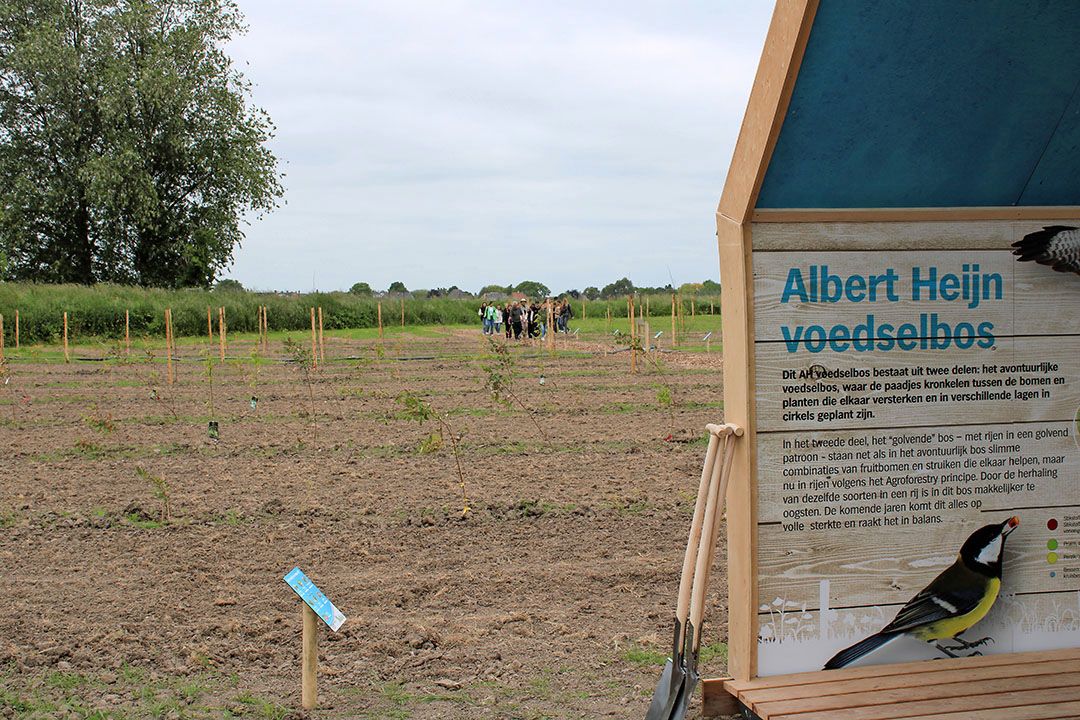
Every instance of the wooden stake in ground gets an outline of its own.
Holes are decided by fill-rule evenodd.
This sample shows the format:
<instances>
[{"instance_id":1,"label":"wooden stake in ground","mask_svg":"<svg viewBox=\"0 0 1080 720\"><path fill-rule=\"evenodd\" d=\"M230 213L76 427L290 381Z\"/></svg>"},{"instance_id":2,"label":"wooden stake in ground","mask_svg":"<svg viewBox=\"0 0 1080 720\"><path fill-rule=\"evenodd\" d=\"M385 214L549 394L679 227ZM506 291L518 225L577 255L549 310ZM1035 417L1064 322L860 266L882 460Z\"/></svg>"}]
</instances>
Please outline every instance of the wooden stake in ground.
<instances>
[{"instance_id":1,"label":"wooden stake in ground","mask_svg":"<svg viewBox=\"0 0 1080 720\"><path fill-rule=\"evenodd\" d=\"M129 310L125 310L125 355L128 356L130 355L130 315Z\"/></svg>"},{"instance_id":2,"label":"wooden stake in ground","mask_svg":"<svg viewBox=\"0 0 1080 720\"><path fill-rule=\"evenodd\" d=\"M318 644L317 623L318 619L314 611L305 602L302 607L302 707L306 710L311 710L315 708L317 703L317 686L316 682L317 668L317 648Z\"/></svg>"},{"instance_id":3,"label":"wooden stake in ground","mask_svg":"<svg viewBox=\"0 0 1080 720\"><path fill-rule=\"evenodd\" d=\"M4 315L0 314L0 359L3 359L4 355L4 327L3 316Z\"/></svg>"},{"instance_id":4,"label":"wooden stake in ground","mask_svg":"<svg viewBox=\"0 0 1080 720\"><path fill-rule=\"evenodd\" d=\"M691 300L691 317L694 318L696 314L696 301L693 297Z\"/></svg>"},{"instance_id":5,"label":"wooden stake in ground","mask_svg":"<svg viewBox=\"0 0 1080 720\"><path fill-rule=\"evenodd\" d=\"M377 303L378 323L378 336L381 341L383 334L383 328L382 315L381 302Z\"/></svg>"},{"instance_id":6,"label":"wooden stake in ground","mask_svg":"<svg viewBox=\"0 0 1080 720\"><path fill-rule=\"evenodd\" d=\"M672 348L675 348L677 344L676 319L676 297L673 293L671 296L671 322L672 344Z\"/></svg>"},{"instance_id":7,"label":"wooden stake in ground","mask_svg":"<svg viewBox=\"0 0 1080 720\"><path fill-rule=\"evenodd\" d=\"M710 305L710 315L714 315L715 314L714 309L714 304L711 300Z\"/></svg>"},{"instance_id":8,"label":"wooden stake in ground","mask_svg":"<svg viewBox=\"0 0 1080 720\"><path fill-rule=\"evenodd\" d=\"M15 345L17 351L20 347L20 316L19 311L17 308L15 311Z\"/></svg>"},{"instance_id":9,"label":"wooden stake in ground","mask_svg":"<svg viewBox=\"0 0 1080 720\"><path fill-rule=\"evenodd\" d=\"M555 349L554 311L552 302L549 297L546 303L546 344L549 352L554 353Z\"/></svg>"},{"instance_id":10,"label":"wooden stake in ground","mask_svg":"<svg viewBox=\"0 0 1080 720\"><path fill-rule=\"evenodd\" d=\"M582 303L582 321L586 320L587 316L587 299L583 298Z\"/></svg>"},{"instance_id":11,"label":"wooden stake in ground","mask_svg":"<svg viewBox=\"0 0 1080 720\"><path fill-rule=\"evenodd\" d=\"M628 297L628 312L630 329L631 349L631 373L636 373L636 337L635 318L633 297Z\"/></svg>"},{"instance_id":12,"label":"wooden stake in ground","mask_svg":"<svg viewBox=\"0 0 1080 720\"><path fill-rule=\"evenodd\" d=\"M317 339L316 328L316 319L315 308L311 306L310 311L311 333L311 343L312 365L313 369L317 369L318 367Z\"/></svg>"},{"instance_id":13,"label":"wooden stake in ground","mask_svg":"<svg viewBox=\"0 0 1080 720\"><path fill-rule=\"evenodd\" d=\"M165 331L167 367L167 383L171 386L174 382L174 378L172 362L173 356L173 343L172 334L171 309L165 308Z\"/></svg>"},{"instance_id":14,"label":"wooden stake in ground","mask_svg":"<svg viewBox=\"0 0 1080 720\"><path fill-rule=\"evenodd\" d=\"M400 316L401 320L400 324L402 328L405 326L405 322L404 301L402 297L400 300Z\"/></svg>"},{"instance_id":15,"label":"wooden stake in ground","mask_svg":"<svg viewBox=\"0 0 1080 720\"><path fill-rule=\"evenodd\" d=\"M323 312L321 306L318 309L318 330L319 352L320 362L325 363L324 326L323 321Z\"/></svg>"},{"instance_id":16,"label":"wooden stake in ground","mask_svg":"<svg viewBox=\"0 0 1080 720\"><path fill-rule=\"evenodd\" d=\"M220 361L224 362L225 358L226 348L225 310L223 305L218 309L219 331L219 349Z\"/></svg>"},{"instance_id":17,"label":"wooden stake in ground","mask_svg":"<svg viewBox=\"0 0 1080 720\"><path fill-rule=\"evenodd\" d=\"M66 364L70 362L70 358L68 336L68 314L65 310L63 314L63 343L65 360Z\"/></svg>"},{"instance_id":18,"label":"wooden stake in ground","mask_svg":"<svg viewBox=\"0 0 1080 720\"><path fill-rule=\"evenodd\" d=\"M606 332L609 333L611 332L611 313L610 306L607 306L606 311Z\"/></svg>"},{"instance_id":19,"label":"wooden stake in ground","mask_svg":"<svg viewBox=\"0 0 1080 720\"><path fill-rule=\"evenodd\" d=\"M267 327L267 309L266 305L259 305L259 347L265 352L270 348L270 333Z\"/></svg>"},{"instance_id":20,"label":"wooden stake in ground","mask_svg":"<svg viewBox=\"0 0 1080 720\"><path fill-rule=\"evenodd\" d=\"M213 343L213 330L211 310L211 306L207 306L207 316L208 336L209 342Z\"/></svg>"}]
</instances>

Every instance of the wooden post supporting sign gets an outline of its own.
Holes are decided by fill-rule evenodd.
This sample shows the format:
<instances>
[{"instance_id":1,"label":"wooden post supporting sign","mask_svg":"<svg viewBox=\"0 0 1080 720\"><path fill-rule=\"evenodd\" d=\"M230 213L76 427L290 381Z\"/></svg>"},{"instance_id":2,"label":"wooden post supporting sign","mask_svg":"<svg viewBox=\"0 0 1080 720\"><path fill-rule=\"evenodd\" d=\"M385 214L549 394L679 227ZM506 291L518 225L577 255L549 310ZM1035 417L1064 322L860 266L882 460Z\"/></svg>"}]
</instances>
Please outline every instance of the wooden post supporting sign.
<instances>
[{"instance_id":1,"label":"wooden post supporting sign","mask_svg":"<svg viewBox=\"0 0 1080 720\"><path fill-rule=\"evenodd\" d=\"M318 651L317 618L315 613L310 606L305 603L302 608L302 707L306 710L314 709L317 704L317 655Z\"/></svg>"},{"instance_id":2,"label":"wooden post supporting sign","mask_svg":"<svg viewBox=\"0 0 1080 720\"><path fill-rule=\"evenodd\" d=\"M318 620L322 620L332 631L337 632L347 618L297 566L283 578L304 602L301 613L302 619L301 698L303 710L313 710L317 704L317 674Z\"/></svg>"}]
</instances>

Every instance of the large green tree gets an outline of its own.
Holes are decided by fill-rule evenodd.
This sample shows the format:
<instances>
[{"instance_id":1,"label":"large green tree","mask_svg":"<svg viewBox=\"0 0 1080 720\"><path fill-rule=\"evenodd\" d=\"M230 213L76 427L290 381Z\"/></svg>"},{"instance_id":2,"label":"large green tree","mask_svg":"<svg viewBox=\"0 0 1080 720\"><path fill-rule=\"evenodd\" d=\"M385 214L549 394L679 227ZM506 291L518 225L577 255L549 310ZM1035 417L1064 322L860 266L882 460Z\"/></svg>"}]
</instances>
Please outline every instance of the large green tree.
<instances>
[{"instance_id":1,"label":"large green tree","mask_svg":"<svg viewBox=\"0 0 1080 720\"><path fill-rule=\"evenodd\" d=\"M232 0L0 0L0 255L6 258L5 278L88 284L105 281L161 286L210 286L218 272L228 266L241 239L243 219L273 209L282 192L276 159L267 146L274 128L268 116L250 103L250 86L223 51L226 41L244 31L243 18Z\"/></svg>"},{"instance_id":2,"label":"large green tree","mask_svg":"<svg viewBox=\"0 0 1080 720\"><path fill-rule=\"evenodd\" d=\"M634 293L635 289L634 285L628 278L624 277L603 287L599 294L606 299L627 295Z\"/></svg>"},{"instance_id":3,"label":"large green tree","mask_svg":"<svg viewBox=\"0 0 1080 720\"><path fill-rule=\"evenodd\" d=\"M550 295L550 289L545 285L537 281L526 280L519 283L514 286L513 290L522 293L532 299L541 299Z\"/></svg>"}]
</instances>

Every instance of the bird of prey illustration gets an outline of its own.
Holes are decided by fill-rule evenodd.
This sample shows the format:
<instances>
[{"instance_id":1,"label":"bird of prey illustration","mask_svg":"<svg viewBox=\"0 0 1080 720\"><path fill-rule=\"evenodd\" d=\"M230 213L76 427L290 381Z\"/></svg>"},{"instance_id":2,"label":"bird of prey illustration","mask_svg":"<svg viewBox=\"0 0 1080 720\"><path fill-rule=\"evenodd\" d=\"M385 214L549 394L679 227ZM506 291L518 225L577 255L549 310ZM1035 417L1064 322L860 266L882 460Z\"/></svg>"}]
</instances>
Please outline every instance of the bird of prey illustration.
<instances>
[{"instance_id":1,"label":"bird of prey illustration","mask_svg":"<svg viewBox=\"0 0 1080 720\"><path fill-rule=\"evenodd\" d=\"M1080 230L1075 226L1046 226L1041 230L1028 234L1022 239L1012 244L1013 254L1017 256L1019 261L1033 261L1051 267L1054 271L1080 273Z\"/></svg>"}]
</instances>

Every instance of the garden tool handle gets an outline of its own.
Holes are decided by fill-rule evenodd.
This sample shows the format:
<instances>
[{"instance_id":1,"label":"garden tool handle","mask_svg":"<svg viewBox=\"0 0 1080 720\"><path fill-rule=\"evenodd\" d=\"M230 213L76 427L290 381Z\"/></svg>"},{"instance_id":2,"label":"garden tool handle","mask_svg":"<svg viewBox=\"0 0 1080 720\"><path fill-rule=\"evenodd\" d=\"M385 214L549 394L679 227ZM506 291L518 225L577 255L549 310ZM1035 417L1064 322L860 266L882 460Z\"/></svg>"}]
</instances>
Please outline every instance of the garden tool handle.
<instances>
[{"instance_id":1,"label":"garden tool handle","mask_svg":"<svg viewBox=\"0 0 1080 720\"><path fill-rule=\"evenodd\" d=\"M689 610L692 584L699 545L703 527L710 482L721 438L716 434L710 432L707 451L700 479L681 575L677 602L676 617L680 624L684 624Z\"/></svg>"},{"instance_id":2,"label":"garden tool handle","mask_svg":"<svg viewBox=\"0 0 1080 720\"><path fill-rule=\"evenodd\" d=\"M701 623L704 612L704 604L714 552L715 542L723 512L723 506L726 493L727 479L734 454L735 438L742 434L742 429L734 425L726 424L722 426L707 426L710 432L722 435L724 448L721 462L714 462L708 501L706 508L704 523L697 555L690 609L690 623L693 627L692 647L696 648L700 639Z\"/></svg>"}]
</instances>

